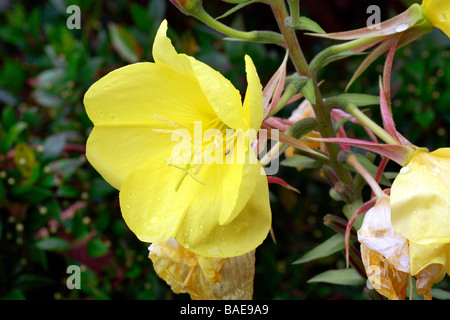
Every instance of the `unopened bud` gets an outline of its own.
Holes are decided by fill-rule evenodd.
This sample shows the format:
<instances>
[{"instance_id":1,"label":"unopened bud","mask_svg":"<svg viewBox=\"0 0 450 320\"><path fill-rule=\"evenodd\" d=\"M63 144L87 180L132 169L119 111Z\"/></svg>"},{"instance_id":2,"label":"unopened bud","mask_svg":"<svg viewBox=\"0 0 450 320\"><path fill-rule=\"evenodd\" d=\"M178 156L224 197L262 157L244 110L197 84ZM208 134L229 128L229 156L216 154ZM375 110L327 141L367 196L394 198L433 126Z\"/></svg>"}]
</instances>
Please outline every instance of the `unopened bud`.
<instances>
[{"instance_id":1,"label":"unopened bud","mask_svg":"<svg viewBox=\"0 0 450 320\"><path fill-rule=\"evenodd\" d=\"M202 6L202 0L170 0L174 5L184 13L187 14L193 14L196 10Z\"/></svg>"}]
</instances>

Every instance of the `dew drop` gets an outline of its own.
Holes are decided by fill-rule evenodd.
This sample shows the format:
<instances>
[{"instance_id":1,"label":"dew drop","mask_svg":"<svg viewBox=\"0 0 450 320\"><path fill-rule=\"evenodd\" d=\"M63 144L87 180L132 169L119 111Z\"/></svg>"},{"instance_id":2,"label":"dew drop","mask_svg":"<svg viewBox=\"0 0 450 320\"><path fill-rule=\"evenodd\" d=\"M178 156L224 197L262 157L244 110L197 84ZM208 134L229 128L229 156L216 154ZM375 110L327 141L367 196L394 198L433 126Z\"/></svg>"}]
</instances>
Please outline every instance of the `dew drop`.
<instances>
[{"instance_id":1,"label":"dew drop","mask_svg":"<svg viewBox=\"0 0 450 320\"><path fill-rule=\"evenodd\" d=\"M408 174L411 170L411 168L409 167L403 167L400 171L401 174Z\"/></svg>"},{"instance_id":2,"label":"dew drop","mask_svg":"<svg viewBox=\"0 0 450 320\"><path fill-rule=\"evenodd\" d=\"M104 117L104 112L102 111L100 111L99 114L101 117Z\"/></svg>"},{"instance_id":3,"label":"dew drop","mask_svg":"<svg viewBox=\"0 0 450 320\"><path fill-rule=\"evenodd\" d=\"M225 82L224 84L226 88L227 86L227 89L230 85L229 84Z\"/></svg>"},{"instance_id":4,"label":"dew drop","mask_svg":"<svg viewBox=\"0 0 450 320\"><path fill-rule=\"evenodd\" d=\"M439 16L439 20L442 22L445 22L446 20L446 15L443 13L442 12Z\"/></svg>"},{"instance_id":5,"label":"dew drop","mask_svg":"<svg viewBox=\"0 0 450 320\"><path fill-rule=\"evenodd\" d=\"M158 222L159 220L159 218L157 217L153 217L150 219L150 223L154 224Z\"/></svg>"},{"instance_id":6,"label":"dew drop","mask_svg":"<svg viewBox=\"0 0 450 320\"><path fill-rule=\"evenodd\" d=\"M201 230L202 229L205 227L202 225L199 226Z\"/></svg>"},{"instance_id":7,"label":"dew drop","mask_svg":"<svg viewBox=\"0 0 450 320\"><path fill-rule=\"evenodd\" d=\"M130 209L131 207L131 205L129 204L127 204L125 205L127 209Z\"/></svg>"},{"instance_id":8,"label":"dew drop","mask_svg":"<svg viewBox=\"0 0 450 320\"><path fill-rule=\"evenodd\" d=\"M110 117L111 120L116 120L117 117L115 116L117 115L111 114Z\"/></svg>"},{"instance_id":9,"label":"dew drop","mask_svg":"<svg viewBox=\"0 0 450 320\"><path fill-rule=\"evenodd\" d=\"M192 229L191 227L189 231L192 233L194 231L193 227Z\"/></svg>"},{"instance_id":10,"label":"dew drop","mask_svg":"<svg viewBox=\"0 0 450 320\"><path fill-rule=\"evenodd\" d=\"M132 193L131 191L129 194L130 197L133 197L134 195L133 191Z\"/></svg>"},{"instance_id":11,"label":"dew drop","mask_svg":"<svg viewBox=\"0 0 450 320\"><path fill-rule=\"evenodd\" d=\"M434 167L431 172L432 175L434 176L438 176L440 172L440 169L438 167Z\"/></svg>"},{"instance_id":12,"label":"dew drop","mask_svg":"<svg viewBox=\"0 0 450 320\"><path fill-rule=\"evenodd\" d=\"M406 30L410 27L409 26L408 24L401 24L399 25L395 28L396 33L397 32L401 32Z\"/></svg>"}]
</instances>

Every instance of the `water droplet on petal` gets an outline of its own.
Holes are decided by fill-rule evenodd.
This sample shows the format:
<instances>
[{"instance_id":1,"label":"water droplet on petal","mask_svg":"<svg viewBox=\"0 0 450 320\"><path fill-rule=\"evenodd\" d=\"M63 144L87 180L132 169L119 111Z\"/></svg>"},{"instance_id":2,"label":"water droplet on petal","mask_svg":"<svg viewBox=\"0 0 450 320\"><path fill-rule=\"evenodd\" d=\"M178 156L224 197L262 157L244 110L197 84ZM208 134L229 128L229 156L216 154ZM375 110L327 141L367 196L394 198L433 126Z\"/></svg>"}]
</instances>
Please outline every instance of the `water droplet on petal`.
<instances>
[{"instance_id":1,"label":"water droplet on petal","mask_svg":"<svg viewBox=\"0 0 450 320\"><path fill-rule=\"evenodd\" d=\"M396 33L397 32L402 32L408 29L409 27L409 25L407 24L401 24L399 25L395 28Z\"/></svg>"},{"instance_id":2,"label":"water droplet on petal","mask_svg":"<svg viewBox=\"0 0 450 320\"><path fill-rule=\"evenodd\" d=\"M154 224L158 222L159 220L159 218L157 217L153 217L150 219L150 223Z\"/></svg>"},{"instance_id":3,"label":"water droplet on petal","mask_svg":"<svg viewBox=\"0 0 450 320\"><path fill-rule=\"evenodd\" d=\"M130 210L131 206L130 204L126 204L125 206L128 210L129 208Z\"/></svg>"},{"instance_id":4,"label":"water droplet on petal","mask_svg":"<svg viewBox=\"0 0 450 320\"><path fill-rule=\"evenodd\" d=\"M445 22L446 20L446 15L443 13L442 12L439 16L439 20L442 22Z\"/></svg>"},{"instance_id":5,"label":"water droplet on petal","mask_svg":"<svg viewBox=\"0 0 450 320\"><path fill-rule=\"evenodd\" d=\"M401 174L408 174L411 170L411 168L409 167L403 167L400 171Z\"/></svg>"},{"instance_id":6,"label":"water droplet on petal","mask_svg":"<svg viewBox=\"0 0 450 320\"><path fill-rule=\"evenodd\" d=\"M111 120L116 120L117 117L115 116L117 115L111 114L110 117Z\"/></svg>"},{"instance_id":7,"label":"water droplet on petal","mask_svg":"<svg viewBox=\"0 0 450 320\"><path fill-rule=\"evenodd\" d=\"M437 167L434 167L431 171L431 175L435 176L435 177L439 175L440 171L441 170Z\"/></svg>"}]
</instances>

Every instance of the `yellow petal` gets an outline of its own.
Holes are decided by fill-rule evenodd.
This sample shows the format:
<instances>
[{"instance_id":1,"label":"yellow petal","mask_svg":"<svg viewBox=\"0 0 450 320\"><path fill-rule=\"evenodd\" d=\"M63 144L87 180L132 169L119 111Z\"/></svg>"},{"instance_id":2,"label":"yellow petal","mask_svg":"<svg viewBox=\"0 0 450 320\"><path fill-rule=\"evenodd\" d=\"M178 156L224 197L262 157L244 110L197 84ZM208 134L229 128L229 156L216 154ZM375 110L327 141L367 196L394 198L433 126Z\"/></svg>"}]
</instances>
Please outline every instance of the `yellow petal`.
<instances>
[{"instance_id":1,"label":"yellow petal","mask_svg":"<svg viewBox=\"0 0 450 320\"><path fill-rule=\"evenodd\" d=\"M251 58L246 55L245 58L247 79L248 85L244 101L243 108L243 112L249 124L249 128L257 131L260 129L263 118L263 103L262 86L259 79L256 69Z\"/></svg>"},{"instance_id":2,"label":"yellow petal","mask_svg":"<svg viewBox=\"0 0 450 320\"><path fill-rule=\"evenodd\" d=\"M196 82L167 67L151 63L137 63L113 71L92 85L84 97L84 102L88 115L95 126L89 138L87 145L87 158L96 169L110 184L119 189L130 172L143 163L152 160L154 157L172 147L170 130L181 129L188 129L192 131L194 121L200 119L207 123L216 117L208 104ZM157 134L153 129L170 132L163 134Z\"/></svg>"},{"instance_id":3,"label":"yellow petal","mask_svg":"<svg viewBox=\"0 0 450 320\"><path fill-rule=\"evenodd\" d=\"M393 183L391 190L392 223L395 230L404 236L411 242L423 245L433 244L434 245L450 243L450 157L449 152L450 148L444 148L431 153L424 152L420 152L413 156L407 166L403 168Z\"/></svg>"},{"instance_id":4,"label":"yellow petal","mask_svg":"<svg viewBox=\"0 0 450 320\"><path fill-rule=\"evenodd\" d=\"M247 130L247 125L244 120L243 114L241 97L239 92L228 79L227 79L219 72L213 69L207 65L191 57L189 58L196 77L197 81L210 105L220 120L230 128Z\"/></svg>"},{"instance_id":5,"label":"yellow petal","mask_svg":"<svg viewBox=\"0 0 450 320\"><path fill-rule=\"evenodd\" d=\"M149 257L152 261L156 272L159 276L169 284L173 292L178 293L188 293L193 300L239 300L243 299L247 300L252 298L253 290L254 269L255 259L254 251L245 254L241 256L230 258L208 258L197 255L186 249L173 239L160 243L153 243L149 248Z\"/></svg>"},{"instance_id":6,"label":"yellow petal","mask_svg":"<svg viewBox=\"0 0 450 320\"><path fill-rule=\"evenodd\" d=\"M198 178L202 180L207 184L201 184L188 175L184 179L179 188L176 192L175 187L183 174L181 170L163 165L159 162L146 164L133 171L126 180L121 189L120 200L123 217L130 228L142 242L160 242L172 237L181 243L186 248L198 254L209 257L227 257L239 255L254 249L265 239L270 227L270 207L268 193L267 177L255 174L253 191L242 189L236 183L239 169L244 174L246 165L205 165L198 174ZM226 224L220 225L219 221L222 209L234 210L236 205L245 206L234 219ZM246 193L250 200L239 202L239 193ZM245 183L248 179L243 175L240 183Z\"/></svg>"},{"instance_id":7,"label":"yellow petal","mask_svg":"<svg viewBox=\"0 0 450 320\"><path fill-rule=\"evenodd\" d=\"M438 28L442 30L446 35L450 37L450 2L447 0L423 0L422 6L425 10L425 16L429 19L433 26Z\"/></svg>"},{"instance_id":8,"label":"yellow petal","mask_svg":"<svg viewBox=\"0 0 450 320\"><path fill-rule=\"evenodd\" d=\"M448 269L447 263L450 255L450 244L438 245L419 245L414 243L410 243L410 254L411 274L416 275L424 269L434 264L438 270L434 272L435 276L434 283L441 281Z\"/></svg>"},{"instance_id":9,"label":"yellow petal","mask_svg":"<svg viewBox=\"0 0 450 320\"><path fill-rule=\"evenodd\" d=\"M175 49L170 39L166 35L168 27L167 24L167 20L163 20L157 32L154 42L152 52L154 61L157 63L164 64L178 71L181 75L191 77L189 78L195 79L195 77L188 56L184 54L178 54Z\"/></svg>"}]
</instances>

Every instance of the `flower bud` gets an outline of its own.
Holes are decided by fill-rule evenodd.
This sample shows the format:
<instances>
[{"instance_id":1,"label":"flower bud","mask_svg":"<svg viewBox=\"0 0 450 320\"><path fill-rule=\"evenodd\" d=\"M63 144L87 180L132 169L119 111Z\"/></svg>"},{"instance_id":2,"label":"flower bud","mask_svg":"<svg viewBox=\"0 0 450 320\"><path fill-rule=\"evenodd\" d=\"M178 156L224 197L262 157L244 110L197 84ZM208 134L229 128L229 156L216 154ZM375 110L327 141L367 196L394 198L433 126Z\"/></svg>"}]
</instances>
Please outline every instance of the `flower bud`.
<instances>
[{"instance_id":1,"label":"flower bud","mask_svg":"<svg viewBox=\"0 0 450 320\"><path fill-rule=\"evenodd\" d=\"M170 0L174 5L184 13L187 14L193 14L198 8L202 6L202 0Z\"/></svg>"}]
</instances>

